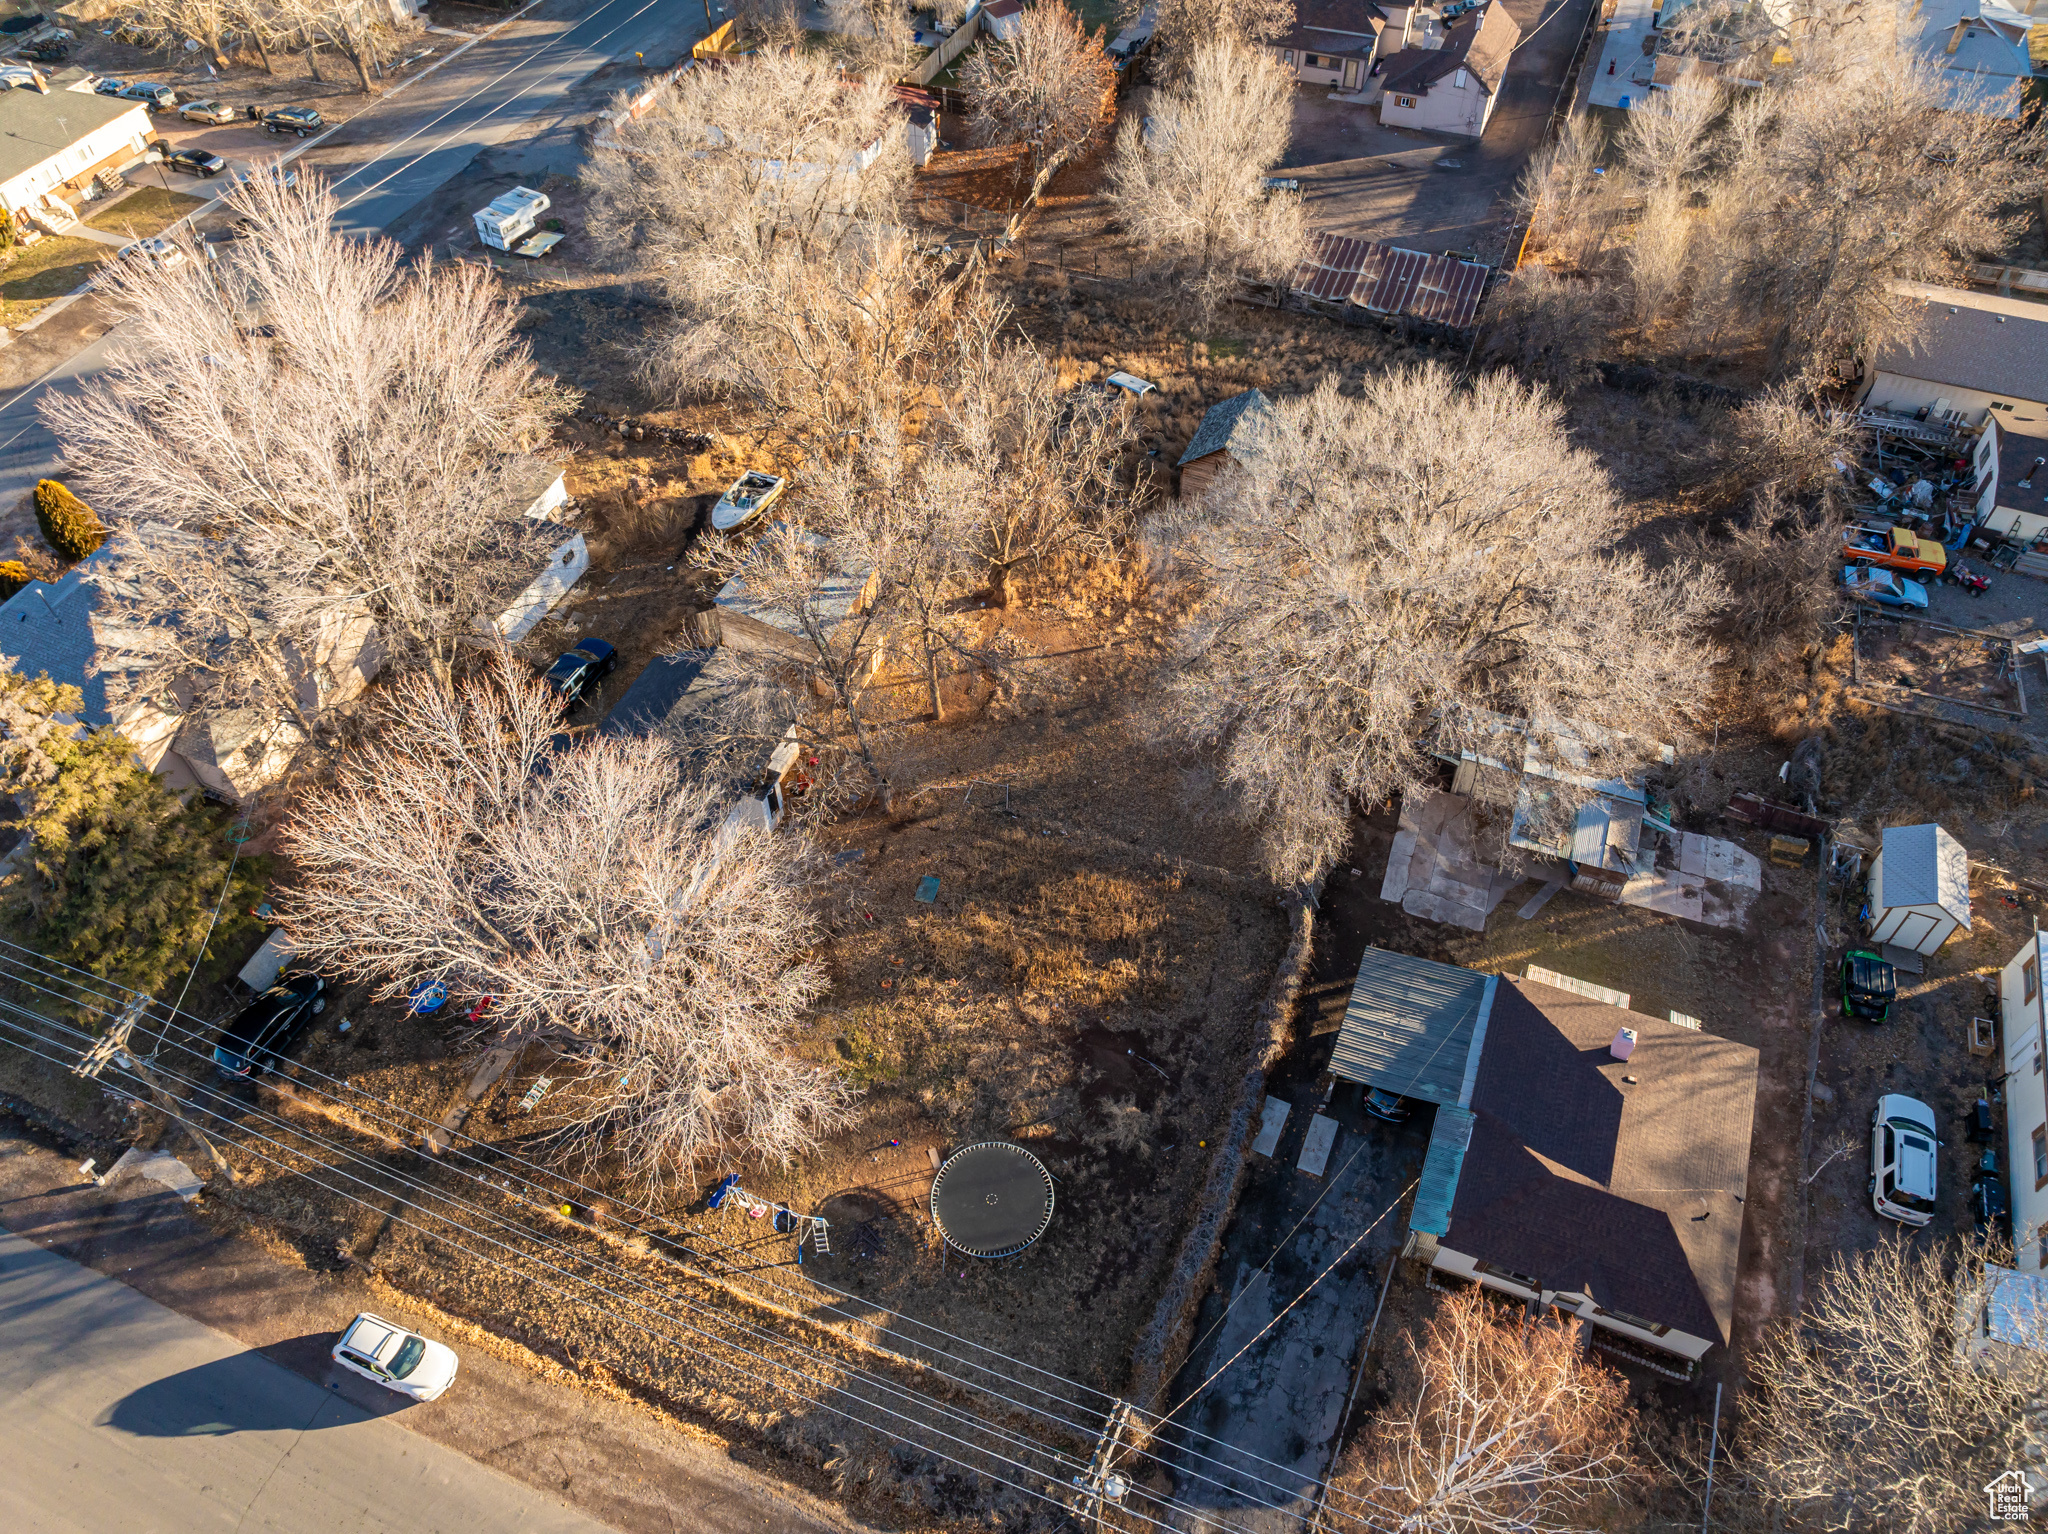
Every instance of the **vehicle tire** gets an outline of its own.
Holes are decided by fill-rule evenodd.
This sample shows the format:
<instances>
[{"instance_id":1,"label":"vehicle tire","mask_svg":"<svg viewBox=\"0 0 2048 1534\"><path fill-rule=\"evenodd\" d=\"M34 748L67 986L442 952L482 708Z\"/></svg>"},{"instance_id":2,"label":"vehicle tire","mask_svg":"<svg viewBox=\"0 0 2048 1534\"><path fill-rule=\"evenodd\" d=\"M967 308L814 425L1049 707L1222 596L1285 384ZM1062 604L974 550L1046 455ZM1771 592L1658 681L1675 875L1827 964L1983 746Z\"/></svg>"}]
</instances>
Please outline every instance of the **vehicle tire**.
<instances>
[{"instance_id":1,"label":"vehicle tire","mask_svg":"<svg viewBox=\"0 0 2048 1534\"><path fill-rule=\"evenodd\" d=\"M311 1008L311 1011L315 1016L324 1011L326 1003L325 998L316 998Z\"/></svg>"},{"instance_id":2,"label":"vehicle tire","mask_svg":"<svg viewBox=\"0 0 2048 1534\"><path fill-rule=\"evenodd\" d=\"M311 130L306 129L297 130L296 136L302 139L307 138L311 136Z\"/></svg>"}]
</instances>

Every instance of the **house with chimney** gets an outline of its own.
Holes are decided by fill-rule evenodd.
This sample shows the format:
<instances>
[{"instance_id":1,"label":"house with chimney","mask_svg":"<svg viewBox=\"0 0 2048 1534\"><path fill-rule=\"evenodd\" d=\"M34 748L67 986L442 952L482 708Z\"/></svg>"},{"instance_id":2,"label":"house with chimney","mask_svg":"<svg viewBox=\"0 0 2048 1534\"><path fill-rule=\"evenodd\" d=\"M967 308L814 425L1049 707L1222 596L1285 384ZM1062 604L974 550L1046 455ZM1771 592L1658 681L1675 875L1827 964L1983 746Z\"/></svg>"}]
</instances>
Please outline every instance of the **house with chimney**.
<instances>
[{"instance_id":1,"label":"house with chimney","mask_svg":"<svg viewBox=\"0 0 2048 1534\"><path fill-rule=\"evenodd\" d=\"M1389 35L1381 45L1380 118L1384 125L1481 137L1497 105L1509 60L1522 33L1500 0L1475 7L1444 6L1440 12L1420 6L1390 13ZM1404 40L1399 52L1391 52L1386 45L1395 36Z\"/></svg>"},{"instance_id":2,"label":"house with chimney","mask_svg":"<svg viewBox=\"0 0 2048 1534\"><path fill-rule=\"evenodd\" d=\"M1592 1347L1656 1372L1688 1379L1708 1352L1731 1341L1758 1074L1758 1052L1674 1014L1662 1019L1629 1010L1630 996L1532 967L1518 979L1367 948L1330 1065L1335 1076L1434 1109L1430 1141L1411 1212L1406 1254L1427 1264L1439 1284L1473 1284L1587 1323Z\"/></svg>"},{"instance_id":3,"label":"house with chimney","mask_svg":"<svg viewBox=\"0 0 2048 1534\"><path fill-rule=\"evenodd\" d=\"M75 205L101 173L121 169L143 157L153 128L144 103L95 94L93 75L71 67L49 75L23 68L15 88L0 91L0 205L18 221L26 214L60 228L70 223Z\"/></svg>"}]
</instances>

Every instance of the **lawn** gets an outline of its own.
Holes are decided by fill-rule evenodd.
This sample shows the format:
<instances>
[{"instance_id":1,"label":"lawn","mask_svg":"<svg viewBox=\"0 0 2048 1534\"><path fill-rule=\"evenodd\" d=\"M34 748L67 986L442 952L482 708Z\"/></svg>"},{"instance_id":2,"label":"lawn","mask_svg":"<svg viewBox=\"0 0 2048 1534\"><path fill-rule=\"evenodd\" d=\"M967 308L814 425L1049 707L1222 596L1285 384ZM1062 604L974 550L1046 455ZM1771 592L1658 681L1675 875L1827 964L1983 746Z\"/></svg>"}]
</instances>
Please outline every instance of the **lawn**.
<instances>
[{"instance_id":1,"label":"lawn","mask_svg":"<svg viewBox=\"0 0 2048 1534\"><path fill-rule=\"evenodd\" d=\"M11 261L0 267L0 324L18 325L27 321L51 301L75 289L90 276L96 266L113 253L111 247L81 237L47 237L32 247L13 251Z\"/></svg>"},{"instance_id":2,"label":"lawn","mask_svg":"<svg viewBox=\"0 0 2048 1534\"><path fill-rule=\"evenodd\" d=\"M86 219L87 227L107 232L141 238L157 234L203 205L206 199L157 187L142 186L131 192L115 205Z\"/></svg>"}]
</instances>

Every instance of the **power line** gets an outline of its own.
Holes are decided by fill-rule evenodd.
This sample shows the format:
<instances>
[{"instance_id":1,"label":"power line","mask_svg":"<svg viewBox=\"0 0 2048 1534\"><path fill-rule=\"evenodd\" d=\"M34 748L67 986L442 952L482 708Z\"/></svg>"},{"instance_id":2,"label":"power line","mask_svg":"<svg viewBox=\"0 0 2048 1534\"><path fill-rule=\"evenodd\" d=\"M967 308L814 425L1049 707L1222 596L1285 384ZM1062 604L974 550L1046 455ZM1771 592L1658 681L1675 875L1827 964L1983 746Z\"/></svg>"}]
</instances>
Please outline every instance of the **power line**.
<instances>
[{"instance_id":1,"label":"power line","mask_svg":"<svg viewBox=\"0 0 2048 1534\"><path fill-rule=\"evenodd\" d=\"M396 1181L410 1185L431 1196L441 1198L450 1204L488 1220L506 1230L515 1232L530 1240L534 1240L551 1250L557 1250L600 1271L607 1270L643 1288L653 1289L645 1281L611 1263L594 1259L588 1254L571 1251L535 1232L512 1224L465 1200L459 1199L441 1190L430 1189L424 1184L392 1169L380 1167L344 1147L334 1145L320 1136L263 1111L243 1109L244 1112L252 1112L258 1117L325 1150L336 1151L352 1160ZM1057 1449L1052 1449L1033 1440L1024 1439L978 1417L971 1417L953 1411L926 1398L917 1396L885 1381L878 1379L844 1360L831 1358L784 1338L772 1336L744 1323L735 1323L728 1319L727 1324L735 1325L738 1329L760 1340L793 1347L818 1359L826 1366L858 1377L865 1383L894 1395L908 1402L915 1402L963 1426L971 1424L1004 1439L1021 1453L1034 1452L1053 1455L1056 1462L1063 1461L1069 1465L1078 1463ZM357 1177L339 1168L330 1168L334 1173L375 1193L379 1196L418 1210L430 1217L441 1221L489 1243L510 1250L515 1250L485 1233L435 1210L430 1209L399 1193ZM651 1309L626 1296L621 1296L587 1278L570 1273L554 1264L545 1262L529 1253L523 1253L527 1258L565 1276L600 1290L640 1309ZM727 1339L717 1339L671 1314L657 1310L651 1313L660 1314L673 1323L709 1340L722 1342L726 1346L738 1346ZM1238 1525L1192 1509L1177 1509L1199 1517L1210 1526L1228 1530L1239 1530ZM329 1192L357 1203L365 1202L314 1177L310 1174L287 1168ZM233 1102L226 1094L204 1084L192 1082L188 1077L178 1076L174 1077L208 1096L219 1100ZM10 1004L0 1003L10 1010L22 1011L25 1015L83 1038L89 1037L78 1030L70 1029ZM259 1131L251 1131L267 1143L276 1146L284 1153L304 1157L306 1153L288 1146ZM1025 1466L1021 1462L980 1445L966 1445L976 1452L987 1453L1008 1463L1028 1470L1034 1468ZM744 1352L771 1367L788 1370L789 1366L755 1353L750 1349L740 1348ZM874 1407L902 1420L902 1414L894 1412L879 1402L870 1402L859 1396L852 1396L852 1399ZM274 1158L264 1157L244 1143L236 1146L259 1159L274 1162ZM704 1307L693 1304L686 1299L681 1299L682 1303L701 1314L705 1313ZM1273 1508L1279 1505L1260 1502L1253 1497L1253 1506ZM1225 1488L1240 1496L1244 1495L1240 1487ZM6 1023L4 1019L0 1019L0 1026L7 1026L19 1029L20 1025ZM964 1440L955 1439L952 1435L941 1433L951 1441L964 1444ZM415 1228L424 1229L411 1221L400 1221ZM799 1373L798 1377L808 1379L813 1377ZM1013 1402L1027 1412L1033 1410ZM844 1389L844 1386L828 1386L828 1388ZM1285 1493L1292 1498L1296 1493ZM1086 1432L1076 1424L1078 1430ZM1284 1488L1273 1488L1285 1492ZM1142 1513L1133 1515L1143 1517ZM1160 1499L1164 1505L1166 1499Z\"/></svg>"},{"instance_id":2,"label":"power line","mask_svg":"<svg viewBox=\"0 0 2048 1534\"><path fill-rule=\"evenodd\" d=\"M1177 1445L1181 1454L1192 1457L1205 1463L1219 1466L1229 1471L1233 1480L1227 1484L1217 1478L1191 1466L1184 1465L1180 1467L1182 1473L1228 1491L1234 1496L1247 1497L1244 1482L1250 1481L1263 1486L1270 1492L1290 1500L1297 1498L1300 1494L1295 1485L1284 1485L1271 1479L1247 1470L1244 1465L1236 1463L1228 1463L1212 1455L1201 1453L1186 1442ZM887 1349L874 1349L887 1356L908 1364L913 1367L929 1371L950 1382L987 1395L1013 1408L1044 1419L1075 1432L1084 1433L1090 1431L1082 1425L1060 1415L1018 1400L1001 1392L971 1381L962 1380L931 1364L926 1360L913 1356L906 1358L902 1355ZM1300 1477L1288 1467L1281 1466L1263 1457L1224 1443L1212 1435L1191 1428L1184 1424L1174 1424L1175 1432L1186 1437L1212 1443L1230 1450L1234 1458L1247 1459L1256 1463L1265 1465L1288 1474L1291 1481L1298 1483ZM959 1359L941 1349L932 1349L942 1356L964 1367L978 1370L983 1373L1002 1378L1005 1384L1032 1390L1052 1400L1059 1400L1072 1409L1086 1411L1077 1403L1065 1401L1056 1394L1042 1386L1033 1385L1004 1376L987 1365L968 1360ZM180 1026L174 1022L160 1024L163 1030L161 1036L164 1043L169 1043L172 1047L201 1058L203 1062L209 1058L204 1051L174 1040L169 1035L172 1030L188 1038L197 1039L201 1037L196 1031ZM78 989L87 989L106 1000L114 999L96 987L110 982L101 982L99 977L90 976L72 966L63 965L61 961L49 960L17 945L0 938L0 947L11 948L47 963L54 963L63 968L72 969L74 973L93 982L93 986L79 986ZM270 1115L262 1114L267 1120L330 1150L338 1150L341 1154L350 1155L354 1160L353 1153L327 1142L298 1126L289 1124ZM521 1157L514 1155L510 1158L518 1161L523 1165L534 1166L556 1181L594 1193L588 1186L564 1174L556 1173L549 1169L541 1168ZM0 962L10 962L33 973L64 983L63 979L40 965L32 965L17 959L9 960L5 954L0 954ZM482 1186L492 1187L497 1192L496 1186L490 1179L451 1165L436 1158L436 1163ZM331 1082L373 1103L381 1101L373 1098L344 1082L320 1072L312 1071L310 1067L301 1067L302 1070ZM332 1093L321 1092L316 1088L305 1088L305 1083L300 1083L301 1087L311 1091L353 1111L362 1111L362 1103L352 1100L346 1100ZM395 1112L403 1114L424 1124L431 1123L425 1116L393 1104L383 1104ZM714 1237L707 1237L702 1234L684 1229L682 1233L694 1240L709 1240L729 1250L737 1250ZM1163 1465L1169 1464L1165 1458L1149 1450L1129 1446L1132 1451ZM938 1328L932 1327L896 1312L884 1312L898 1315L901 1319L948 1337L953 1335ZM784 1293L809 1302L809 1297L784 1285L771 1285ZM1358 1497L1355 1493L1341 1492L1337 1493L1348 1500L1370 1505L1369 1499ZM705 1260L705 1255L685 1248L681 1248L685 1256L700 1262ZM447 1199L452 1203L464 1203L442 1190L431 1190L435 1196ZM189 1078L178 1077L212 1096L224 1096L198 1083L189 1083ZM1034 1365L1020 1365L1049 1378L1061 1378L1041 1369ZM1273 1508L1280 1504L1263 1502L1255 1497L1248 1497L1254 1506ZM488 1165L482 1159L465 1152L461 1152L464 1158L481 1166ZM522 1177L518 1181L524 1186L537 1192L542 1191L529 1179ZM999 1357L1006 1357L998 1351L979 1344L970 1344ZM31 984L33 988L54 996L59 994L32 982L24 982ZM369 1117L375 1118L388 1125L394 1124L392 1120L381 1115L373 1113ZM472 1144L481 1145L485 1143L466 1135L458 1136ZM782 1345L803 1347L785 1338L775 1338ZM840 1360L827 1360L834 1367L849 1367ZM828 1285L818 1285L829 1292L843 1294L843 1291L834 1290ZM521 1228L521 1233L532 1239L536 1239L533 1232ZM1078 1388L1088 1390L1097 1394L1104 1394L1100 1392L1093 1392L1093 1387L1082 1386L1075 1382L1066 1382L1076 1384ZM380 1168L387 1175L401 1177L403 1175ZM412 1179L414 1185L426 1190L427 1185ZM489 1215L487 1211L478 1211L500 1224L504 1223ZM727 1260L725 1265L737 1271L736 1265ZM171 1009L181 1016L191 1016L178 1009ZM756 1336L765 1336L757 1330L751 1329ZM872 1348L872 1344L859 1343L855 1344ZM1165 1418L1160 1418L1160 1425L1165 1426ZM659 1216L669 1225L673 1222ZM580 1260L590 1260L578 1254ZM515 1195L515 1202L524 1202L518 1199ZM473 1204L464 1207L477 1208ZM39 1016L30 1012L29 1016ZM835 1310L839 1307L827 1307ZM815 1354L816 1350L808 1350ZM259 1112L261 1110L247 1110ZM1010 1360L1018 1363L1022 1361Z\"/></svg>"}]
</instances>

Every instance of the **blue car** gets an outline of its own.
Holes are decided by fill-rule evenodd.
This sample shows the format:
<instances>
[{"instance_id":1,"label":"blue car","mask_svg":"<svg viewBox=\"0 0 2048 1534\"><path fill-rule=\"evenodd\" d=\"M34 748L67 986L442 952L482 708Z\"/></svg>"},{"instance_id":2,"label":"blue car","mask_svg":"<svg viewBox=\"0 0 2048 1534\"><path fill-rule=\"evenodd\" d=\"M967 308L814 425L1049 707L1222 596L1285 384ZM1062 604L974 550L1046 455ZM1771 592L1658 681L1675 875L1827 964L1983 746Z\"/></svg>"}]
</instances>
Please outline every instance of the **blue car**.
<instances>
[{"instance_id":1,"label":"blue car","mask_svg":"<svg viewBox=\"0 0 2048 1534\"><path fill-rule=\"evenodd\" d=\"M1925 586L1887 568L1864 565L1851 565L1843 569L1843 584L1848 595L1894 608L1924 610L1929 606L1929 595Z\"/></svg>"}]
</instances>

